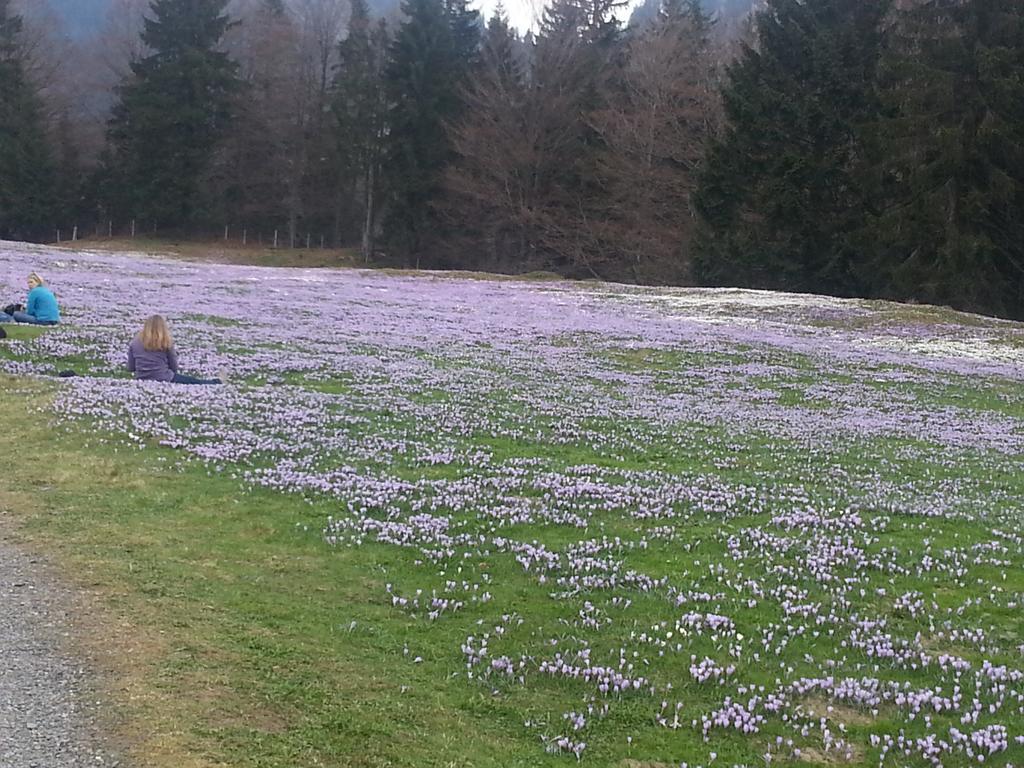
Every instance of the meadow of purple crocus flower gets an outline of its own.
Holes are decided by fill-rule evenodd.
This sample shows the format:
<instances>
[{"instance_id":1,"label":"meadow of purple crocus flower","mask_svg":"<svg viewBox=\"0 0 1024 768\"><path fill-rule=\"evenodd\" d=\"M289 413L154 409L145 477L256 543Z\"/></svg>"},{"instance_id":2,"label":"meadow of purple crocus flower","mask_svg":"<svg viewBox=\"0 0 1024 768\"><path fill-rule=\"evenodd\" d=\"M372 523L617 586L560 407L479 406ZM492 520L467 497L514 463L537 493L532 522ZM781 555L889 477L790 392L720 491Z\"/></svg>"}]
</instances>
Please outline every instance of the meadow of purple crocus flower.
<instances>
[{"instance_id":1,"label":"meadow of purple crocus flower","mask_svg":"<svg viewBox=\"0 0 1024 768\"><path fill-rule=\"evenodd\" d=\"M97 444L166 445L247 487L261 486L325 504L324 547L386 546L404 553L411 567L379 596L431 633L461 628L449 651L465 684L501 701L540 695L561 706L560 716L522 717L515 727L548 755L606 764L632 759L693 766L795 764L927 765L1024 763L1024 552L1024 326L941 310L750 291L673 289L231 266L0 243L0 298L15 299L29 270L43 274L61 301L65 324L30 340L13 340L0 347L0 374L47 374L70 367L85 375L57 383L54 414L68 429L87 423ZM230 376L226 386L195 388L133 382L123 369L128 341L152 312L170 318L185 373Z\"/></svg>"}]
</instances>

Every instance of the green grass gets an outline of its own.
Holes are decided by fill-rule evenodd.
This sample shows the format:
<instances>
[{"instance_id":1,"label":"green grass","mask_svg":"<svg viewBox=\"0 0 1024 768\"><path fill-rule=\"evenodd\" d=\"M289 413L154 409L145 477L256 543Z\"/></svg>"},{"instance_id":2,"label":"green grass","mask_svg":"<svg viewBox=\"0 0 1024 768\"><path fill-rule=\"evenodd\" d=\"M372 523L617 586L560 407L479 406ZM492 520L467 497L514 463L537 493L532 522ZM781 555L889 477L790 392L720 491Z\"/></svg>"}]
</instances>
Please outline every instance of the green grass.
<instances>
[{"instance_id":1,"label":"green grass","mask_svg":"<svg viewBox=\"0 0 1024 768\"><path fill-rule=\"evenodd\" d=\"M555 721L575 697L555 685L541 697L512 690L503 702L450 676L461 667L450 651L465 629L440 625L425 633L422 621L397 615L385 599L384 582L411 576L415 571L405 555L381 546L334 550L323 547L318 528L328 510L297 503L294 498L263 491L240 492L236 483L195 468L183 474L168 468L173 456L155 448L142 453L99 451L76 434L63 435L61 464L49 461L51 436L45 421L24 411L46 406L46 387L21 384L18 396L0 401L0 422L19 446L19 461L0 477L0 507L17 513L24 537L49 553L74 577L102 596L103 613L91 616L97 645L107 645L106 626L129 623L131 630L108 648L118 676L113 688L140 686L144 694L122 702L118 717L131 725L122 736L154 765L205 765L203 755L238 766L361 766L534 765L561 760L541 756L536 740L524 732L520 717ZM505 589L527 591L526 579L509 570Z\"/></svg>"},{"instance_id":2,"label":"green grass","mask_svg":"<svg viewBox=\"0 0 1024 768\"><path fill-rule=\"evenodd\" d=\"M60 355L42 351L37 346L30 343L49 334L59 334L65 329L72 326L45 327L26 325L8 325L3 326L8 334L7 339L0 339L0 358L24 361L30 359L35 362L51 365L54 373L61 370L70 369L82 374L104 367L102 361L85 354L74 353L69 355ZM128 376L127 372L117 371L115 375ZM110 375L105 370L103 375Z\"/></svg>"},{"instance_id":3,"label":"green grass","mask_svg":"<svg viewBox=\"0 0 1024 768\"><path fill-rule=\"evenodd\" d=\"M265 233L262 240L253 232L244 246L241 242L241 231L231 230L231 240L226 242L219 238L206 241L155 237L141 234L135 238L113 237L85 237L74 243L64 242L56 246L72 251L91 250L119 253L149 253L192 261L271 267L314 269L347 267L377 269L385 275L423 275L423 270L386 267L363 260L357 247L333 248L316 246L320 238L313 238L310 247L305 249L305 236L296 239L297 247L289 248L286 244L286 234L281 231L278 248L272 247L272 233ZM470 271L445 271L443 279L464 278L493 281L556 282L566 280L563 276L547 271L536 271L515 275Z\"/></svg>"},{"instance_id":4,"label":"green grass","mask_svg":"<svg viewBox=\"0 0 1024 768\"><path fill-rule=\"evenodd\" d=\"M7 332L7 339L14 341L29 341L35 339L51 330L50 328L23 324L5 324L1 327Z\"/></svg>"},{"instance_id":5,"label":"green grass","mask_svg":"<svg viewBox=\"0 0 1024 768\"><path fill-rule=\"evenodd\" d=\"M536 659L589 642L596 658L611 659L627 645L658 663L657 678L676 682L687 726L675 731L650 726L658 705L648 697L622 697L603 722L587 731L587 764L631 766L705 762L712 747L719 765L758 764L767 745L793 733L773 720L755 738L717 731L711 748L688 723L720 705L725 689L687 681L690 654L729 663L728 649L702 635L689 638L684 652L662 658L635 638L644 633L659 636L682 613L659 593L594 590L560 601L505 554L480 555L424 568L418 552L372 543L335 549L324 544L320 529L339 503L241 487L238 481L155 445L136 451L84 424L50 424L51 385L0 377L0 428L17 449L0 473L0 512L12 515L24 544L48 555L96 600L81 640L112 669L108 687L117 707L110 728L144 766L308 768L315 766L566 766L576 760L544 753L540 735L560 732L563 713L585 706L580 685L534 676L528 685L467 680L459 643L494 627L509 612L529 618L490 646L495 653L526 654ZM676 476L714 476L733 488L770 482L778 492L798 485L824 506L847 502L828 469L924 489L962 481L980 497L999 492L1024 498L1024 476L1007 472L996 455L963 451L953 463L936 447L908 438L834 442L829 454L766 434L733 435L725 426L679 425L686 440L611 419L595 419L587 427L632 443L613 452L584 441L563 445L552 440L554 425L497 395L487 406L510 420L529 422L535 436L515 439L478 432L461 447L488 449L495 463L517 458L540 459L549 470L596 465L613 473L657 469ZM997 584L1003 596L1024 594L1024 556L1014 550L1007 566L969 565L959 582L915 569L927 552L958 552L988 540L990 529L952 514L933 520L868 507L862 515L878 529L863 550L901 570L837 568L839 577L858 578L867 604L887 617L894 636L915 636L977 664L985 658L1016 665L1012 651L1024 632L1019 612L988 598L987 585ZM697 610L726 612L748 639L768 624L788 622L775 599L748 605L737 586L750 577L771 583L773 568L786 568L808 602L834 599L807 571L807 541L768 559L735 562L726 542L769 527L769 513L739 509L715 516L684 507L677 538L622 553L625 567L668 579L673 587L722 594ZM385 585L401 591L441 589L448 578L486 584L496 599L432 621L392 606ZM993 652L931 640L932 629L893 609L896 596L918 590L956 614L957 628L987 627L1000 646ZM773 687L782 662L799 675L821 673L817 661L835 654L838 640L825 633L801 635L763 661L738 661L743 683ZM633 350L610 355L618 370L651 376L669 391L701 366L734 366L742 358ZM560 549L590 536L635 539L660 524L601 512L586 532L542 523L506 528L506 535ZM1004 381L979 388L951 378L941 386L914 385L906 391L933 406L951 403L1021 418L1019 395ZM785 407L820 408L800 391L815 380L802 357L782 355L769 359L785 376L750 377L737 387L778 392ZM861 709L836 704L830 717L862 745L870 734L906 726L889 708L869 719ZM869 675L930 687L940 681L934 670L873 669L864 654L846 649L838 674ZM474 469L460 464L425 467L395 457L387 466L401 479L464 477ZM317 381L297 373L283 376L288 385L341 395L358 394L349 380ZM588 601L615 621L599 632L585 633L575 618ZM809 747L801 758L780 753L773 765L844 764ZM470 511L454 518L461 531L479 532L484 525ZM401 414L367 410L374 418L415 431ZM425 391L414 402L443 404L443 394ZM853 764L876 764L876 754L860 749ZM838 372L828 382L840 389L854 379ZM822 710L833 703L808 696L807 707ZM628 612L613 600L625 594L635 602ZM1004 510L1012 530L1020 530L1013 510ZM1011 715L1008 725L1024 728L1024 717ZM776 530L780 543L797 536Z\"/></svg>"},{"instance_id":6,"label":"green grass","mask_svg":"<svg viewBox=\"0 0 1024 768\"><path fill-rule=\"evenodd\" d=\"M157 238L140 235L136 239L122 238L84 238L73 245L66 242L60 246L76 252L85 249L119 253L130 252L153 253L193 261L295 268L329 268L361 266L357 251L351 248L334 249L328 248L321 249L313 245L308 249L299 247L293 249L282 246L277 248L271 247L272 237L260 243L254 234L244 246L240 242L241 232L236 232L231 237L238 236L238 241L225 242L219 239L206 242L201 241ZM286 239L282 233L281 243ZM305 242L303 237L300 246Z\"/></svg>"},{"instance_id":7,"label":"green grass","mask_svg":"<svg viewBox=\"0 0 1024 768\"><path fill-rule=\"evenodd\" d=\"M100 594L103 613L90 617L97 644L104 644L109 622L128 622L133 629L110 649L118 678L113 687L138 679L146 695L122 703L118 715L131 725L122 735L155 765L205 764L205 758L238 766L534 765L536 744L489 727L493 712L486 698L447 677L458 668L448 652L455 632L426 637L417 622L395 614L385 598L384 583L412 568L399 553L381 546L335 550L324 547L319 529L328 511L272 492L240 491L238 483L197 468L181 473L169 468L174 456L158 449L130 453L86 447L83 436L72 433L61 437L62 462L51 462L51 428L32 409L44 407L49 396L44 386L18 384L18 395L0 400L0 422L19 449L19 460L0 477L0 509L17 514L23 537L52 555L68 574ZM401 653L407 642L424 661L415 665ZM124 660L115 655L127 645L137 646Z\"/></svg>"}]
</instances>

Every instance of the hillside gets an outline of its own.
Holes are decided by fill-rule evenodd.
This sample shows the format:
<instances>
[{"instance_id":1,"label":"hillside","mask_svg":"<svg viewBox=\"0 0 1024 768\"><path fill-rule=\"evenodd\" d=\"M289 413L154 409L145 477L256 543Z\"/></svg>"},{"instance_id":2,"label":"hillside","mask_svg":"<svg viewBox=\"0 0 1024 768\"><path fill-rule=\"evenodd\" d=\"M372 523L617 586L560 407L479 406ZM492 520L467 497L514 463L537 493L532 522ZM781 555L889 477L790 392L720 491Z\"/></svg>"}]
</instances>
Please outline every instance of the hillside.
<instances>
[{"instance_id":1,"label":"hillside","mask_svg":"<svg viewBox=\"0 0 1024 768\"><path fill-rule=\"evenodd\" d=\"M1020 765L1024 760L1024 684L1020 624L1024 564L1024 326L938 308L744 290L671 289L345 269L282 269L182 261L138 253L99 253L0 242L0 295L17 299L30 269L42 273L64 306L64 325L49 329L14 326L0 346L0 428L11 447L0 476L0 513L88 590L94 639L118 674L110 693L122 707L110 721L144 764L156 768L208 765L559 768L582 766L917 766ZM124 349L153 311L170 319L183 373L226 376L224 386L187 387L129 377ZM80 375L61 381L51 374L70 367Z\"/></svg>"}]
</instances>

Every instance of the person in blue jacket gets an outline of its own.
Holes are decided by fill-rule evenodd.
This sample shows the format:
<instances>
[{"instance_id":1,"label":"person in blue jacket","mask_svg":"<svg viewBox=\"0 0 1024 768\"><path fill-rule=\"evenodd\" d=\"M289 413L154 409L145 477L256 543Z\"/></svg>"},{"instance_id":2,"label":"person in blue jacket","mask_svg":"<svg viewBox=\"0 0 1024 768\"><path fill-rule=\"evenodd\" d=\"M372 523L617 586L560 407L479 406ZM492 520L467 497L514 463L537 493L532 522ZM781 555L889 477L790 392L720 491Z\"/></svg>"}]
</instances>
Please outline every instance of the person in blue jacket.
<instances>
[{"instance_id":1,"label":"person in blue jacket","mask_svg":"<svg viewBox=\"0 0 1024 768\"><path fill-rule=\"evenodd\" d=\"M59 306L53 292L46 286L44 281L37 273L33 272L28 277L28 284L29 290L25 311L17 311L10 315L0 312L0 322L15 322L50 326L59 324L60 320Z\"/></svg>"}]
</instances>

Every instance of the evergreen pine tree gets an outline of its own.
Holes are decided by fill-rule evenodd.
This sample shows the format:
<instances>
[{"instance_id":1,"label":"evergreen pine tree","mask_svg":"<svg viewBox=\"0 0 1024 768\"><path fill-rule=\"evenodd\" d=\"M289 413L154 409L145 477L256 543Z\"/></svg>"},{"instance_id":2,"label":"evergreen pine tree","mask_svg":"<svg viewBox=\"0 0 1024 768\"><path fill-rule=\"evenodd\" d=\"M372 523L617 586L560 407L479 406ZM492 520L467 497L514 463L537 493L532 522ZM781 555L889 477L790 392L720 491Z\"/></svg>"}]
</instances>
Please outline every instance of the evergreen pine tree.
<instances>
[{"instance_id":1,"label":"evergreen pine tree","mask_svg":"<svg viewBox=\"0 0 1024 768\"><path fill-rule=\"evenodd\" d=\"M451 28L453 45L453 51L456 61L456 66L463 71L467 70L478 62L481 39L481 22L479 12L469 7L469 0L444 0L445 11Z\"/></svg>"},{"instance_id":2,"label":"evergreen pine tree","mask_svg":"<svg viewBox=\"0 0 1024 768\"><path fill-rule=\"evenodd\" d=\"M244 85L235 92L232 109L235 116L224 139L223 150L216 153L209 175L224 188L209 187L221 202L220 221L236 230L246 229L254 239L262 232L268 235L276 229L285 230L288 224L291 181L297 176L294 160L301 134L296 124L293 108L298 84L297 49L299 45L299 31L280 0L264 0L250 7L234 29L228 44Z\"/></svg>"},{"instance_id":3,"label":"evergreen pine tree","mask_svg":"<svg viewBox=\"0 0 1024 768\"><path fill-rule=\"evenodd\" d=\"M508 91L521 89L523 82L523 67L517 52L517 39L511 27L503 4L499 1L482 37L481 53L482 63L497 87Z\"/></svg>"},{"instance_id":4,"label":"evergreen pine tree","mask_svg":"<svg viewBox=\"0 0 1024 768\"><path fill-rule=\"evenodd\" d=\"M757 46L745 47L739 60L729 70L723 97L727 125L723 136L712 145L695 202L702 219L695 250L695 274L701 283L850 294L861 289L852 238L862 225L866 208L865 193L857 181L857 169L863 159L862 126L877 117L876 78L882 21L887 7L887 0L769 0L767 9L756 17Z\"/></svg>"},{"instance_id":5,"label":"evergreen pine tree","mask_svg":"<svg viewBox=\"0 0 1024 768\"><path fill-rule=\"evenodd\" d=\"M619 40L622 30L617 18L617 11L627 4L626 0L580 0L580 6L583 12L584 25L583 32L585 39L591 43L597 43L607 46L613 45Z\"/></svg>"},{"instance_id":6,"label":"evergreen pine tree","mask_svg":"<svg viewBox=\"0 0 1024 768\"><path fill-rule=\"evenodd\" d=\"M879 296L914 299L1024 318L1024 35L1024 8L1015 0L934 0L915 4L897 15L882 73L882 97L888 111L878 124L875 168L882 208L866 229L864 242L880 243L872 271L872 288Z\"/></svg>"},{"instance_id":7,"label":"evergreen pine tree","mask_svg":"<svg viewBox=\"0 0 1024 768\"><path fill-rule=\"evenodd\" d=\"M621 66L621 30L614 16L619 0L556 0L547 7L534 48L529 83L529 107L535 124L530 127L544 162L537 175L538 205L535 228L543 233L540 248L549 255L551 266L590 276L601 276L597 269L610 253L593 223L606 214L607 202L598 168L602 144L590 117L605 107L609 83L617 66Z\"/></svg>"},{"instance_id":8,"label":"evergreen pine tree","mask_svg":"<svg viewBox=\"0 0 1024 768\"><path fill-rule=\"evenodd\" d=\"M347 36L339 43L338 62L333 83L332 108L336 121L336 138L341 178L346 181L349 206L358 225L364 259L369 259L372 254L383 143L386 132L387 103L384 91L384 73L386 64L388 37L385 23L372 24L366 0L352 0Z\"/></svg>"},{"instance_id":9,"label":"evergreen pine tree","mask_svg":"<svg viewBox=\"0 0 1024 768\"><path fill-rule=\"evenodd\" d=\"M86 175L79 145L76 141L74 120L65 108L57 118L55 124L52 154L55 160L53 180L53 195L54 211L59 215L59 221L69 224L86 220L91 212L85 199Z\"/></svg>"},{"instance_id":10,"label":"evergreen pine tree","mask_svg":"<svg viewBox=\"0 0 1024 768\"><path fill-rule=\"evenodd\" d=\"M588 122L601 139L597 159L597 203L605 206L600 215L591 217L591 228L602 234L608 256L601 273L615 279L657 283L686 281L689 268L683 256L693 231L692 196L701 159L709 139L717 99L710 86L714 65L707 46L710 21L693 2L665 2L659 14L628 36L620 64L616 66L605 90L602 108L591 113Z\"/></svg>"},{"instance_id":11,"label":"evergreen pine tree","mask_svg":"<svg viewBox=\"0 0 1024 768\"><path fill-rule=\"evenodd\" d=\"M152 53L132 66L133 76L119 88L120 99L110 123L109 136L114 156L105 195L117 214L141 218L159 227L178 227L202 224L208 203L204 196L203 179L231 118L232 97L239 86L235 64L218 48L230 22L224 11L228 0L154 0L141 37Z\"/></svg>"},{"instance_id":12,"label":"evergreen pine tree","mask_svg":"<svg viewBox=\"0 0 1024 768\"><path fill-rule=\"evenodd\" d=\"M707 48L715 22L714 18L704 10L701 0L664 0L659 14L663 20L681 20L687 23L687 34L700 43L702 50Z\"/></svg>"},{"instance_id":13,"label":"evergreen pine tree","mask_svg":"<svg viewBox=\"0 0 1024 768\"><path fill-rule=\"evenodd\" d=\"M15 239L35 239L45 234L52 223L54 186L53 165L50 150L47 143L37 94L26 76L20 41L23 20L12 11L10 0L0 0L0 238Z\"/></svg>"},{"instance_id":14,"label":"evergreen pine tree","mask_svg":"<svg viewBox=\"0 0 1024 768\"><path fill-rule=\"evenodd\" d=\"M461 91L468 73L468 40L456 38L455 30L466 20L458 11L461 5L446 6L441 0L405 0L402 7L406 18L391 45L391 59L385 76L390 105L389 117L388 180L389 205L384 231L391 248L402 257L414 256L417 264L439 232L440 225L432 209L440 195L444 170L453 157L445 126L458 118L462 109Z\"/></svg>"},{"instance_id":15,"label":"evergreen pine tree","mask_svg":"<svg viewBox=\"0 0 1024 768\"><path fill-rule=\"evenodd\" d=\"M483 35L479 65L471 75L463 96L466 107L460 119L447 126L455 157L445 175L445 190L441 214L454 224L446 229L447 266L466 269L513 270L529 269L530 246L533 239L529 220L539 168L534 161L522 57L520 42L509 25L500 2Z\"/></svg>"},{"instance_id":16,"label":"evergreen pine tree","mask_svg":"<svg viewBox=\"0 0 1024 768\"><path fill-rule=\"evenodd\" d=\"M563 37L574 40L580 36L586 24L586 18L581 3L577 0L555 0L544 8L539 34L541 38Z\"/></svg>"}]
</instances>

